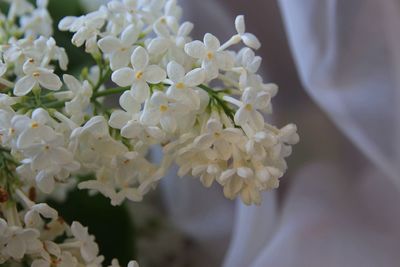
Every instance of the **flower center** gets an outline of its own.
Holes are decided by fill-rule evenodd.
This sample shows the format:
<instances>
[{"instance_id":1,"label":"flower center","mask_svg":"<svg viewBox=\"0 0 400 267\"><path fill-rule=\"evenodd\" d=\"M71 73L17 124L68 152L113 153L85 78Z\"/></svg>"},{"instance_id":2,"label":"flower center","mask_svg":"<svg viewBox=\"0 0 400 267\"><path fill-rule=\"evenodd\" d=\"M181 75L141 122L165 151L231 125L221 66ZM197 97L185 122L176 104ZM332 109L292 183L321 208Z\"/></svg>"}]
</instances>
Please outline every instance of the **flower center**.
<instances>
[{"instance_id":1,"label":"flower center","mask_svg":"<svg viewBox=\"0 0 400 267\"><path fill-rule=\"evenodd\" d=\"M214 57L214 53L212 52L208 52L207 55L208 60L212 60Z\"/></svg>"},{"instance_id":2,"label":"flower center","mask_svg":"<svg viewBox=\"0 0 400 267\"><path fill-rule=\"evenodd\" d=\"M216 138L220 137L221 135L221 133L219 132L215 132L214 135Z\"/></svg>"},{"instance_id":3,"label":"flower center","mask_svg":"<svg viewBox=\"0 0 400 267\"><path fill-rule=\"evenodd\" d=\"M40 72L36 72L38 71L34 72L33 72L32 76L33 74L33 77L39 77L40 76Z\"/></svg>"},{"instance_id":4,"label":"flower center","mask_svg":"<svg viewBox=\"0 0 400 267\"><path fill-rule=\"evenodd\" d=\"M253 110L253 108L251 104L246 104L245 107L246 110L249 111Z\"/></svg>"},{"instance_id":5,"label":"flower center","mask_svg":"<svg viewBox=\"0 0 400 267\"><path fill-rule=\"evenodd\" d=\"M179 89L184 89L185 88L185 84L182 82L180 82L176 84L176 88Z\"/></svg>"},{"instance_id":6,"label":"flower center","mask_svg":"<svg viewBox=\"0 0 400 267\"><path fill-rule=\"evenodd\" d=\"M137 72L135 76L137 80L141 79L143 77L143 73L144 72L141 71Z\"/></svg>"},{"instance_id":7,"label":"flower center","mask_svg":"<svg viewBox=\"0 0 400 267\"><path fill-rule=\"evenodd\" d=\"M30 126L32 127L30 128L34 128L34 129L39 127L39 124L36 122L32 122Z\"/></svg>"},{"instance_id":8,"label":"flower center","mask_svg":"<svg viewBox=\"0 0 400 267\"><path fill-rule=\"evenodd\" d=\"M160 105L159 109L160 109L161 112L166 112L168 110L168 106L166 105Z\"/></svg>"}]
</instances>

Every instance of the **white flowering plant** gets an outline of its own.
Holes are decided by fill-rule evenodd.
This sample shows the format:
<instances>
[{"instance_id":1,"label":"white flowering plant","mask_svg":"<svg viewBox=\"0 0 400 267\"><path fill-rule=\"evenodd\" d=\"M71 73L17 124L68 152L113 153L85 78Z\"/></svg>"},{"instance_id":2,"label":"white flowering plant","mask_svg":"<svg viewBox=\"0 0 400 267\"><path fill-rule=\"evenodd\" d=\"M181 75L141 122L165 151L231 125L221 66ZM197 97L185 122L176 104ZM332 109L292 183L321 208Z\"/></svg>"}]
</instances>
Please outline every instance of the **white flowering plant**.
<instances>
[{"instance_id":1,"label":"white flowering plant","mask_svg":"<svg viewBox=\"0 0 400 267\"><path fill-rule=\"evenodd\" d=\"M46 202L46 197L74 186L98 192L110 199L112 205L120 205L124 200L141 201L146 193L155 188L172 164L178 164L178 176L192 175L199 178L204 186L209 187L214 183L221 186L226 197L232 199L239 197L246 204L261 204L261 192L278 187L279 181L287 167L285 158L291 154L291 146L299 141L295 125L291 124L278 128L265 121L263 114L272 112L271 99L279 90L275 84L264 82L258 71L262 59L253 52L261 46L258 39L246 30L243 16L238 16L235 21L236 33L223 44L213 35L207 32L202 40L192 40L190 36L193 26L190 22L180 22L182 10L174 0L113 0L95 11L79 17L67 16L58 23L59 30L72 32L72 44L85 50L94 60L95 64L84 67L79 75L68 72L68 56L65 49L57 45L53 36L52 19L47 9L47 0L37 0L36 6L25 0L8 0L8 10L0 15L0 263L23 263L28 266L101 266L103 259L93 236L88 233L88 229L75 220L70 226ZM152 162L147 156L148 151L157 147L163 151L161 163ZM104 101L111 95L119 95L119 107L115 109L106 107ZM138 266L135 261L130 261L128 267ZM114 260L111 266L119 266L118 260Z\"/></svg>"}]
</instances>

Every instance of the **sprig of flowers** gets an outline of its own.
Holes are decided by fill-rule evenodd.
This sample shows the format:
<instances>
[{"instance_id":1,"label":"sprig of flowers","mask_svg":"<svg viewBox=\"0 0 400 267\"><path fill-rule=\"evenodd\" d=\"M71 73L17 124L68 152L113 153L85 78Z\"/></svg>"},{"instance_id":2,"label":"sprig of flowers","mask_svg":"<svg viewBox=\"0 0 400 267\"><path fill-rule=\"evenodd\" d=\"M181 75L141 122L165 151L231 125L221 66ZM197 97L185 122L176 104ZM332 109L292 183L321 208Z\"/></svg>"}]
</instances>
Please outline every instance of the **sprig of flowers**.
<instances>
[{"instance_id":1,"label":"sprig of flowers","mask_svg":"<svg viewBox=\"0 0 400 267\"><path fill-rule=\"evenodd\" d=\"M4 219L0 219L0 261L28 259L32 266L99 266L102 261L93 237L76 221L69 226L58 218L57 212L43 203L35 204L27 196L27 192L38 189L40 194L47 195L79 176L94 173L95 180L78 181L78 188L97 191L110 198L112 205L120 205L126 198L132 201L141 201L146 193L157 185L172 163L179 166L178 176L190 175L197 176L206 188L215 183L221 186L226 197L232 199L239 196L245 204L261 204L261 192L278 187L280 180L287 168L285 158L291 154L291 146L299 141L294 124L278 128L265 121L263 114L272 112L271 98L276 95L278 89L275 84L264 82L258 71L262 59L253 52L261 45L254 35L246 31L244 16L238 16L235 21L236 33L224 43L210 33L205 34L203 40L192 40L190 36L193 25L189 22L180 23L182 10L174 0L114 0L95 11L79 17L66 17L59 22L59 29L73 33L72 43L79 47L83 46L97 64L83 69L79 78L67 72L68 58L65 50L57 45L52 37L51 18L47 10L47 0L37 0L36 8L26 0L10 1L8 15L0 14L1 35L0 72L0 187L1 214ZM158 146L162 148L163 158L159 164L150 161L146 156L148 150ZM118 109L109 109L103 103L106 96L120 94ZM69 237L63 243L54 243L55 238L64 234ZM119 266L116 260L111 266Z\"/></svg>"}]
</instances>

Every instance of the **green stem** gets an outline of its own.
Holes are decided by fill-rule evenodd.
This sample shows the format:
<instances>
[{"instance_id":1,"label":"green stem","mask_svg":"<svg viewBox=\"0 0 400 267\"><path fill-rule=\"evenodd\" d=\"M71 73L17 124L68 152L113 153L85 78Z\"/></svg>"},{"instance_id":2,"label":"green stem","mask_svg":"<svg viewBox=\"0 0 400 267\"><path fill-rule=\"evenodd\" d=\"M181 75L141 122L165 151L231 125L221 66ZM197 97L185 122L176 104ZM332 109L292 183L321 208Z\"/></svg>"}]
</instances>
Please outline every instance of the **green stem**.
<instances>
[{"instance_id":1,"label":"green stem","mask_svg":"<svg viewBox=\"0 0 400 267\"><path fill-rule=\"evenodd\" d=\"M95 100L96 98L110 95L122 93L123 92L129 90L129 87L117 87L113 88L107 89L103 91L95 92L92 96L92 100Z\"/></svg>"},{"instance_id":2,"label":"green stem","mask_svg":"<svg viewBox=\"0 0 400 267\"><path fill-rule=\"evenodd\" d=\"M234 119L235 111L229 106L227 102L222 99L219 94L221 92L215 91L211 88L205 85L201 84L202 85L197 86L202 89L208 93L211 99L210 98L211 103L213 100L214 102L217 106L221 107L231 120L234 121Z\"/></svg>"}]
</instances>

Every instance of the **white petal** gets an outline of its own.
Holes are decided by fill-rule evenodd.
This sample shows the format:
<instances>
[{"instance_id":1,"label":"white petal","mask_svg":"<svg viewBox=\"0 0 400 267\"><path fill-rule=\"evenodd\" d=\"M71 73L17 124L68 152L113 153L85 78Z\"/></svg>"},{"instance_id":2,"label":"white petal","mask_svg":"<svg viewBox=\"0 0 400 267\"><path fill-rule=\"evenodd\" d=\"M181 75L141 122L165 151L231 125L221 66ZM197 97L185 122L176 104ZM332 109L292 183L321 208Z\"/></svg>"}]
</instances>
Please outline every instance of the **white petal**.
<instances>
[{"instance_id":1,"label":"white petal","mask_svg":"<svg viewBox=\"0 0 400 267\"><path fill-rule=\"evenodd\" d=\"M235 59L232 54L226 51L222 51L216 54L216 58L218 65L219 68L225 70L229 70L233 68L234 67Z\"/></svg>"},{"instance_id":2,"label":"white petal","mask_svg":"<svg viewBox=\"0 0 400 267\"><path fill-rule=\"evenodd\" d=\"M237 169L237 173L240 177L245 178L251 178L254 174L252 170L252 169L245 167L240 167Z\"/></svg>"},{"instance_id":3,"label":"white petal","mask_svg":"<svg viewBox=\"0 0 400 267\"><path fill-rule=\"evenodd\" d=\"M62 83L59 77L55 74L51 72L41 72L39 77L38 80L39 84L43 87L50 90L58 90L61 88L62 84Z\"/></svg>"},{"instance_id":4,"label":"white petal","mask_svg":"<svg viewBox=\"0 0 400 267\"><path fill-rule=\"evenodd\" d=\"M204 70L200 68L197 68L187 73L184 79L184 83L188 86L190 87L197 86L204 82L205 78L205 72Z\"/></svg>"},{"instance_id":5,"label":"white petal","mask_svg":"<svg viewBox=\"0 0 400 267\"><path fill-rule=\"evenodd\" d=\"M141 125L138 124L140 123L134 122L128 124L121 129L121 135L126 138L134 138L139 137L139 136L142 131L143 130Z\"/></svg>"},{"instance_id":6,"label":"white petal","mask_svg":"<svg viewBox=\"0 0 400 267\"><path fill-rule=\"evenodd\" d=\"M52 192L55 186L55 182L52 176L50 176L46 174L42 171L37 175L36 180L37 185L40 190L45 193L48 194Z\"/></svg>"},{"instance_id":7,"label":"white petal","mask_svg":"<svg viewBox=\"0 0 400 267\"><path fill-rule=\"evenodd\" d=\"M115 51L121 47L121 41L118 39L114 37L110 36L106 36L98 41L98 45L101 51L106 54L109 54Z\"/></svg>"},{"instance_id":8,"label":"white petal","mask_svg":"<svg viewBox=\"0 0 400 267\"><path fill-rule=\"evenodd\" d=\"M166 79L166 73L163 69L156 65L149 65L145 70L143 74L144 79L148 82L152 84L156 84L159 83L165 79Z\"/></svg>"},{"instance_id":9,"label":"white petal","mask_svg":"<svg viewBox=\"0 0 400 267\"><path fill-rule=\"evenodd\" d=\"M157 38L151 40L147 48L148 48L149 53L152 54L158 55L162 54L166 52L169 46L169 41L165 38L161 37L157 37Z\"/></svg>"},{"instance_id":10,"label":"white petal","mask_svg":"<svg viewBox=\"0 0 400 267\"><path fill-rule=\"evenodd\" d=\"M262 60L262 58L258 56L257 55L254 59L247 67L250 72L255 73L257 72L261 64Z\"/></svg>"},{"instance_id":11,"label":"white petal","mask_svg":"<svg viewBox=\"0 0 400 267\"><path fill-rule=\"evenodd\" d=\"M22 238L18 236L14 236L16 237L11 238L6 247L6 248L3 249L4 251L15 259L21 259L25 253L26 251L26 246L25 242L23 242Z\"/></svg>"},{"instance_id":12,"label":"white petal","mask_svg":"<svg viewBox=\"0 0 400 267\"><path fill-rule=\"evenodd\" d=\"M40 204L35 204L31 209L35 210L40 213L43 217L48 218L57 218L58 216L58 215L57 211L49 206L45 203L38 203Z\"/></svg>"},{"instance_id":13,"label":"white petal","mask_svg":"<svg viewBox=\"0 0 400 267\"><path fill-rule=\"evenodd\" d=\"M45 109L41 108L37 108L32 112L32 116L31 116L33 120L40 123L40 124L44 124L52 120L49 114Z\"/></svg>"},{"instance_id":14,"label":"white petal","mask_svg":"<svg viewBox=\"0 0 400 267\"><path fill-rule=\"evenodd\" d=\"M258 49L261 47L261 43L260 42L256 36L250 33L246 33L241 36L241 37L245 45L247 45L247 46L257 50Z\"/></svg>"},{"instance_id":15,"label":"white petal","mask_svg":"<svg viewBox=\"0 0 400 267\"><path fill-rule=\"evenodd\" d=\"M22 96L28 94L36 85L37 87L37 81L31 76L24 76L24 77L17 81L17 83L16 83L13 91L14 95L18 96Z\"/></svg>"},{"instance_id":16,"label":"white petal","mask_svg":"<svg viewBox=\"0 0 400 267\"><path fill-rule=\"evenodd\" d=\"M124 45L127 46L133 45L137 40L139 36L140 32L140 29L135 25L131 24L123 31L121 35L121 39Z\"/></svg>"},{"instance_id":17,"label":"white petal","mask_svg":"<svg viewBox=\"0 0 400 267\"><path fill-rule=\"evenodd\" d=\"M143 103L150 95L150 89L147 83L142 81L139 81L132 86L131 91L132 95L135 99L141 103Z\"/></svg>"},{"instance_id":18,"label":"white petal","mask_svg":"<svg viewBox=\"0 0 400 267\"><path fill-rule=\"evenodd\" d=\"M131 85L132 85L135 79L135 74L133 70L133 69L127 67L114 71L111 77L112 81L116 83L118 85L124 87Z\"/></svg>"},{"instance_id":19,"label":"white petal","mask_svg":"<svg viewBox=\"0 0 400 267\"><path fill-rule=\"evenodd\" d=\"M240 15L236 17L235 22L235 27L238 33L239 34L241 35L245 33L245 25L244 16L242 15Z\"/></svg>"},{"instance_id":20,"label":"white petal","mask_svg":"<svg viewBox=\"0 0 400 267\"><path fill-rule=\"evenodd\" d=\"M129 262L127 267L139 267L139 264L135 261L131 261Z\"/></svg>"},{"instance_id":21,"label":"white petal","mask_svg":"<svg viewBox=\"0 0 400 267\"><path fill-rule=\"evenodd\" d=\"M176 83L181 82L185 75L185 71L183 67L175 61L171 61L167 66L167 72L169 79Z\"/></svg>"},{"instance_id":22,"label":"white petal","mask_svg":"<svg viewBox=\"0 0 400 267\"><path fill-rule=\"evenodd\" d=\"M249 115L248 111L246 111L246 109L242 107L240 108L239 108L235 114L234 119L235 124L239 125L243 125L247 122Z\"/></svg>"},{"instance_id":23,"label":"white petal","mask_svg":"<svg viewBox=\"0 0 400 267\"><path fill-rule=\"evenodd\" d=\"M212 134L203 134L195 139L194 142L195 146L201 148L199 149L204 149L208 148L213 144L214 140Z\"/></svg>"},{"instance_id":24,"label":"white petal","mask_svg":"<svg viewBox=\"0 0 400 267\"><path fill-rule=\"evenodd\" d=\"M254 109L251 113L251 114L250 118L256 128L256 129L261 130L264 126L264 118L261 113L255 110Z\"/></svg>"},{"instance_id":25,"label":"white petal","mask_svg":"<svg viewBox=\"0 0 400 267\"><path fill-rule=\"evenodd\" d=\"M75 23L75 22L77 18L73 16L66 16L59 22L58 27L61 31L65 31L69 30L72 24Z\"/></svg>"},{"instance_id":26,"label":"white petal","mask_svg":"<svg viewBox=\"0 0 400 267\"><path fill-rule=\"evenodd\" d=\"M206 33L204 37L204 43L208 50L215 51L220 47L220 42L217 37L209 33Z\"/></svg>"},{"instance_id":27,"label":"white petal","mask_svg":"<svg viewBox=\"0 0 400 267\"><path fill-rule=\"evenodd\" d=\"M230 157L232 153L232 149L228 142L227 142L224 140L216 140L218 141L214 142L214 146L219 155L222 160L228 160Z\"/></svg>"},{"instance_id":28,"label":"white petal","mask_svg":"<svg viewBox=\"0 0 400 267\"><path fill-rule=\"evenodd\" d=\"M218 132L222 130L222 125L220 121L216 119L210 119L207 123L207 128L208 132L212 133L214 132Z\"/></svg>"},{"instance_id":29,"label":"white petal","mask_svg":"<svg viewBox=\"0 0 400 267\"><path fill-rule=\"evenodd\" d=\"M173 133L176 129L177 127L177 123L175 119L175 118L170 115L165 115L167 116L162 116L160 120L160 123L163 129L167 132Z\"/></svg>"},{"instance_id":30,"label":"white petal","mask_svg":"<svg viewBox=\"0 0 400 267\"><path fill-rule=\"evenodd\" d=\"M187 22L183 22L185 23L182 23L178 30L178 31L177 35L180 36L185 36L189 35L191 31L192 31L194 26L193 23Z\"/></svg>"},{"instance_id":31,"label":"white petal","mask_svg":"<svg viewBox=\"0 0 400 267\"><path fill-rule=\"evenodd\" d=\"M136 113L140 111L140 103L136 101L136 100L132 95L130 91L125 91L121 96L119 100L119 103L122 108L127 111L131 113Z\"/></svg>"},{"instance_id":32,"label":"white petal","mask_svg":"<svg viewBox=\"0 0 400 267\"><path fill-rule=\"evenodd\" d=\"M112 70L116 70L125 67L129 64L130 58L129 60L131 51L130 50L118 51L120 50L113 52L110 58L110 66Z\"/></svg>"},{"instance_id":33,"label":"white petal","mask_svg":"<svg viewBox=\"0 0 400 267\"><path fill-rule=\"evenodd\" d=\"M163 92L157 91L152 95L151 99L151 103L156 106L165 105L169 104L168 103L168 100L166 96Z\"/></svg>"},{"instance_id":34,"label":"white petal","mask_svg":"<svg viewBox=\"0 0 400 267\"><path fill-rule=\"evenodd\" d=\"M99 249L96 243L92 242L85 242L80 251L81 251L82 258L87 262L93 261L96 257L98 253Z\"/></svg>"},{"instance_id":35,"label":"white petal","mask_svg":"<svg viewBox=\"0 0 400 267\"><path fill-rule=\"evenodd\" d=\"M72 75L64 74L63 77L64 82L67 86L69 90L73 91L75 93L79 92L82 87L81 83L73 76Z\"/></svg>"},{"instance_id":36,"label":"white petal","mask_svg":"<svg viewBox=\"0 0 400 267\"><path fill-rule=\"evenodd\" d=\"M114 128L119 129L123 128L126 124L131 118L131 116L125 112L121 110L115 110L111 115L108 123L109 123L110 126Z\"/></svg>"},{"instance_id":37,"label":"white petal","mask_svg":"<svg viewBox=\"0 0 400 267\"><path fill-rule=\"evenodd\" d=\"M82 226L79 222L75 221L74 221L71 226L71 231L75 238L77 238L79 240L85 240L88 235L88 231L87 227Z\"/></svg>"},{"instance_id":38,"label":"white petal","mask_svg":"<svg viewBox=\"0 0 400 267\"><path fill-rule=\"evenodd\" d=\"M194 58L201 59L205 57L206 53L206 48L204 44L200 41L196 40L185 45L184 49L186 53L190 56Z\"/></svg>"},{"instance_id":39,"label":"white petal","mask_svg":"<svg viewBox=\"0 0 400 267\"><path fill-rule=\"evenodd\" d=\"M141 123L146 124L144 125L149 125L154 126L158 124L160 120L160 112L156 111L157 110L148 109L143 112L140 119Z\"/></svg>"},{"instance_id":40,"label":"white petal","mask_svg":"<svg viewBox=\"0 0 400 267\"><path fill-rule=\"evenodd\" d=\"M232 169L228 169L228 170L223 171L219 177L218 177L217 181L222 185L224 185L234 174L235 176L236 170Z\"/></svg>"},{"instance_id":41,"label":"white petal","mask_svg":"<svg viewBox=\"0 0 400 267\"><path fill-rule=\"evenodd\" d=\"M149 59L147 51L142 47L138 46L133 52L131 58L131 63L133 67L135 70L136 71L142 70L148 65Z\"/></svg>"}]
</instances>

